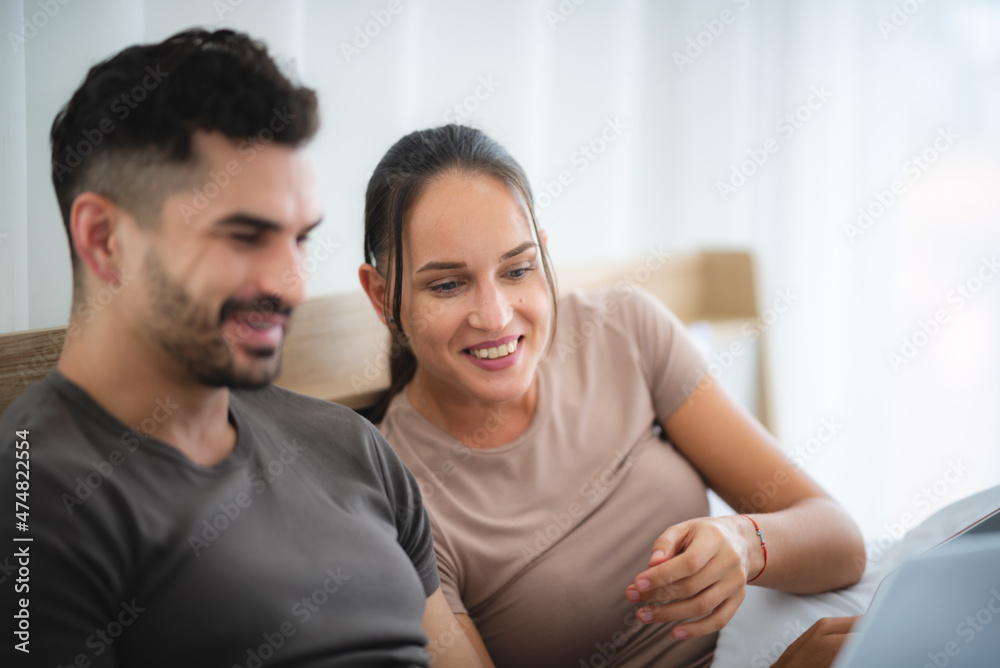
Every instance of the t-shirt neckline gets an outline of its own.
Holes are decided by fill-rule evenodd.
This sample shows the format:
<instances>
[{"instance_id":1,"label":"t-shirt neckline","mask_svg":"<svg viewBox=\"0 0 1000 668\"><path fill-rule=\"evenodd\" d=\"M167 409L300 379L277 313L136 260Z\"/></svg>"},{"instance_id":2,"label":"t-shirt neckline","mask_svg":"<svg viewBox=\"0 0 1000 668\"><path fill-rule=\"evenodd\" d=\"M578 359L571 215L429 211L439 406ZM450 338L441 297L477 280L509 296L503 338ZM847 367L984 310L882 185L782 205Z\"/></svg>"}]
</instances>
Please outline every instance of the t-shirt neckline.
<instances>
[{"instance_id":1,"label":"t-shirt neckline","mask_svg":"<svg viewBox=\"0 0 1000 668\"><path fill-rule=\"evenodd\" d=\"M249 456L252 446L250 431L249 427L233 408L233 390L230 389L229 398L228 419L237 431L237 440L233 451L225 458L216 464L205 466L197 464L175 447L151 434L140 431L145 437L139 441L139 448L169 459L193 471L208 475L223 474L239 466ZM82 409L87 418L118 438L127 433L135 433L134 428L122 422L108 411L81 387L54 368L45 379L59 395Z\"/></svg>"},{"instance_id":2,"label":"t-shirt neckline","mask_svg":"<svg viewBox=\"0 0 1000 668\"><path fill-rule=\"evenodd\" d=\"M536 370L536 377L538 397L536 403L535 410L528 425L521 434L508 443L492 448L484 449L469 447L469 451L474 455L488 456L508 453L519 448L528 442L532 442L535 434L551 413L550 396L543 371L546 366L543 362ZM402 404L402 408L415 414L418 421L423 424L425 429L434 436L436 441L440 443L451 442L462 443L462 441L429 420L413 405L409 397L409 382L401 391L397 398Z\"/></svg>"}]
</instances>

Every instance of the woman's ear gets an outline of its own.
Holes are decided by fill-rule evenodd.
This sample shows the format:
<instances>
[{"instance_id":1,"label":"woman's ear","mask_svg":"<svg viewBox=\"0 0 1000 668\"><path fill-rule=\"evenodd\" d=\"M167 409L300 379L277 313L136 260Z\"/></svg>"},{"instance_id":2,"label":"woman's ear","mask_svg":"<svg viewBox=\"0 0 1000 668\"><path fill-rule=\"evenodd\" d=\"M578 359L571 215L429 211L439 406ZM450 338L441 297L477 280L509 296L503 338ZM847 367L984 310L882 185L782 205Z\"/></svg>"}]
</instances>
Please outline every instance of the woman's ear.
<instances>
[{"instance_id":1,"label":"woman's ear","mask_svg":"<svg viewBox=\"0 0 1000 668\"><path fill-rule=\"evenodd\" d=\"M541 229L540 231L542 248L547 250L547 232L545 229Z\"/></svg>"},{"instance_id":2,"label":"woman's ear","mask_svg":"<svg viewBox=\"0 0 1000 668\"><path fill-rule=\"evenodd\" d=\"M121 236L122 212L113 201L93 191L85 191L76 197L71 208L70 230L75 250L82 261L96 277L105 282L112 282L120 277L122 260Z\"/></svg>"},{"instance_id":3,"label":"woman's ear","mask_svg":"<svg viewBox=\"0 0 1000 668\"><path fill-rule=\"evenodd\" d=\"M376 313L384 323L390 315L384 312L386 282L384 278L375 267L367 263L363 263L359 269L359 279L363 289L368 297Z\"/></svg>"}]
</instances>

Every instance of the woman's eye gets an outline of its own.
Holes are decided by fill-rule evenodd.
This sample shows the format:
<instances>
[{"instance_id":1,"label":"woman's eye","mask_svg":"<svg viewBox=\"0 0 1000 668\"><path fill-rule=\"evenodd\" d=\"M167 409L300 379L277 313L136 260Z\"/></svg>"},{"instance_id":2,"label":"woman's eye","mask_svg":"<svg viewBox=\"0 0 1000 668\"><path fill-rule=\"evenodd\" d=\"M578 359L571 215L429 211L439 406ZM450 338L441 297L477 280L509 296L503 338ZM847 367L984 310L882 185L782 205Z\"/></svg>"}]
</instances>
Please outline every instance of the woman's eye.
<instances>
[{"instance_id":1,"label":"woman's eye","mask_svg":"<svg viewBox=\"0 0 1000 668\"><path fill-rule=\"evenodd\" d=\"M517 279L522 278L526 275L531 271L531 267L523 267L521 268L514 269L507 273L512 278Z\"/></svg>"},{"instance_id":2,"label":"woman's eye","mask_svg":"<svg viewBox=\"0 0 1000 668\"><path fill-rule=\"evenodd\" d=\"M448 281L432 286L431 285L431 290L440 293L446 293L451 292L457 289L458 285L458 281Z\"/></svg>"}]
</instances>

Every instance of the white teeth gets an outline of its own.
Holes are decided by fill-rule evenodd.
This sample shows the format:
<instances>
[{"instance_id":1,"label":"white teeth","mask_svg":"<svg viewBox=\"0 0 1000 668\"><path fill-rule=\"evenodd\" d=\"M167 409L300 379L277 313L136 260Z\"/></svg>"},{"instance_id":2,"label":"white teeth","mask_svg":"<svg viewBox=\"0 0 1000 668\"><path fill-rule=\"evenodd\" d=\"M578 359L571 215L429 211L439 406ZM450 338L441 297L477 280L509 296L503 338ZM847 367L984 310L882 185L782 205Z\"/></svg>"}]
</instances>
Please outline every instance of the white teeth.
<instances>
[{"instance_id":1,"label":"white teeth","mask_svg":"<svg viewBox=\"0 0 1000 668\"><path fill-rule=\"evenodd\" d=\"M470 351L473 355L480 359L495 359L504 357L516 351L517 347L517 340L513 340L505 344L501 344L500 346L476 349Z\"/></svg>"}]
</instances>

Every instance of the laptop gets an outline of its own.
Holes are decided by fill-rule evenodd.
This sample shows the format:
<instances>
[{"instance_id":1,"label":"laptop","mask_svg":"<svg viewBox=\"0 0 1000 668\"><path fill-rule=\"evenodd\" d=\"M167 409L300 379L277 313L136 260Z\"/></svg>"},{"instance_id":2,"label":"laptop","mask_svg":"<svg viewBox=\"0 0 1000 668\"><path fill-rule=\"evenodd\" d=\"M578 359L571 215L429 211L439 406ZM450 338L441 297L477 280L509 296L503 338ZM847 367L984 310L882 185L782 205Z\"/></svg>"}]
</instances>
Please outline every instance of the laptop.
<instances>
[{"instance_id":1,"label":"laptop","mask_svg":"<svg viewBox=\"0 0 1000 668\"><path fill-rule=\"evenodd\" d=\"M844 645L832 668L1000 668L1000 508L979 521L925 553L907 561L881 583L868 611L856 625L855 632Z\"/></svg>"}]
</instances>

